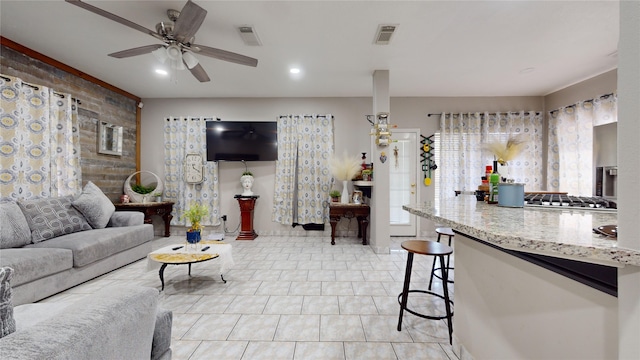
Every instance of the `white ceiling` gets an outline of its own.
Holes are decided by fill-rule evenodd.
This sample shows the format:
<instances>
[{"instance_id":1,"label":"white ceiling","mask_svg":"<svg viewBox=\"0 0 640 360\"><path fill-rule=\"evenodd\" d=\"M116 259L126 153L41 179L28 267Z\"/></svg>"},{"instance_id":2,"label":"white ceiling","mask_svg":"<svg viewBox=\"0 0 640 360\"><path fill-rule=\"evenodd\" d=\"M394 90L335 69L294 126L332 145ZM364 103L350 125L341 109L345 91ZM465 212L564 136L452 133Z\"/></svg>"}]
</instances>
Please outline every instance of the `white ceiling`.
<instances>
[{"instance_id":1,"label":"white ceiling","mask_svg":"<svg viewBox=\"0 0 640 360\"><path fill-rule=\"evenodd\" d=\"M259 1L194 1L209 12L194 42L258 58L258 66L254 68L199 56L200 62L211 78L212 82L200 83L187 71L179 71L176 84L155 74L154 69L160 65L152 54L123 59L110 58L106 54L130 48L159 43L157 39L60 0L38 1L13 1L2 0L0 4L2 36L143 98L242 97L325 97L372 96L372 74L374 70L390 70L390 96L538 96L547 94L617 67L617 46L619 34L619 1ZM158 22L167 20L166 10L170 8L180 10L186 1L86 1L152 30ZM400 24L389 45L383 46L372 44L378 24ZM240 25L253 25L263 44L260 48L244 45L235 27ZM294 79L288 72L290 66L299 66L303 72ZM526 68L535 68L530 72L520 73Z\"/></svg>"}]
</instances>

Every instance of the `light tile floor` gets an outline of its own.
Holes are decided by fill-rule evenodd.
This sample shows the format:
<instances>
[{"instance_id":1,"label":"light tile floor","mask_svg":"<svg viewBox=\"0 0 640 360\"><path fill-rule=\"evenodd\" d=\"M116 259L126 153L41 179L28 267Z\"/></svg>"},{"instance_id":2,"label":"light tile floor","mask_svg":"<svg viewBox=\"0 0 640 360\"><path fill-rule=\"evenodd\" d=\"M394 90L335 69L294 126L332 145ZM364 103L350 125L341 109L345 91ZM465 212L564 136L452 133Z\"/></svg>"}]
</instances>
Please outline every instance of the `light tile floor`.
<instances>
[{"instance_id":1,"label":"light tile floor","mask_svg":"<svg viewBox=\"0 0 640 360\"><path fill-rule=\"evenodd\" d=\"M260 236L252 241L236 241L233 236L224 240L233 246L234 267L225 276L226 284L221 281L213 261L192 265L192 277L187 276L187 266L168 266L165 272L165 289L160 295L160 305L173 311L172 347L173 359L241 359L246 360L269 359L346 359L456 359L448 340L446 320L428 320L405 313L401 332L397 331L399 308L397 298L402 289L407 252L400 248L400 243L408 238L392 238L391 254L376 254L356 238L338 238L333 247L328 237L290 237ZM43 301L73 300L92 293L103 287L130 284L161 288L157 271L147 271L147 260L141 260L49 298ZM415 255L411 289L427 289L432 257ZM443 302L432 297L413 295L409 300L410 307L419 312L431 314L444 314ZM181 236L154 239L153 249L184 241ZM434 278L434 290L441 293L442 282ZM453 295L453 284L448 287Z\"/></svg>"}]
</instances>

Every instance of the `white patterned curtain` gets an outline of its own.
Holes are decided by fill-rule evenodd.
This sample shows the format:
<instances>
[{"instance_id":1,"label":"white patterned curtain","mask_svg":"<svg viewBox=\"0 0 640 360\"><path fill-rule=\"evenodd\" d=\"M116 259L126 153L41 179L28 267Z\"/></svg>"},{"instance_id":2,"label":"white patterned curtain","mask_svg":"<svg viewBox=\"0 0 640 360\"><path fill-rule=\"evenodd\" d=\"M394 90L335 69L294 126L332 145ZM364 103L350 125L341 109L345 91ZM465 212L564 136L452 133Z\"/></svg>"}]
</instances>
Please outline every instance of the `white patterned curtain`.
<instances>
[{"instance_id":1,"label":"white patterned curtain","mask_svg":"<svg viewBox=\"0 0 640 360\"><path fill-rule=\"evenodd\" d=\"M1 75L0 80L1 95L0 116L0 197L4 200L10 199L14 200L75 194L81 190L80 147L77 108L75 101L70 94L62 94L44 86L25 83L19 78Z\"/></svg>"},{"instance_id":2,"label":"white patterned curtain","mask_svg":"<svg viewBox=\"0 0 640 360\"><path fill-rule=\"evenodd\" d=\"M278 120L278 159L276 163L276 172L273 216L272 221L287 225L296 224L322 224L328 221L328 194L332 184L332 177L329 170L329 159L334 150L333 133L333 115L281 116Z\"/></svg>"},{"instance_id":3,"label":"white patterned curtain","mask_svg":"<svg viewBox=\"0 0 640 360\"><path fill-rule=\"evenodd\" d=\"M485 166L493 165L494 157L493 153L486 148L488 144L496 142L505 143L510 136L515 135L526 143L523 152L505 166L499 166L498 171L503 177L508 177L518 183L524 183L526 191L542 190L542 153L541 149L543 120L541 114L533 111L521 111L516 113L495 113L482 112L459 114L441 114L440 125L439 143L437 149L439 189L438 197L443 198L454 196L454 191L475 191L481 183L481 177L485 175Z\"/></svg>"},{"instance_id":4,"label":"white patterned curtain","mask_svg":"<svg viewBox=\"0 0 640 360\"><path fill-rule=\"evenodd\" d=\"M547 182L549 191L566 192L571 195L580 196L593 196L593 124L610 122L617 117L617 97L614 95L581 102L549 112L549 126L548 139L549 149L547 167Z\"/></svg>"},{"instance_id":5,"label":"white patterned curtain","mask_svg":"<svg viewBox=\"0 0 640 360\"><path fill-rule=\"evenodd\" d=\"M170 225L188 226L187 220L183 218L183 213L193 202L209 206L209 216L201 221L203 226L219 226L219 183L217 162L204 162L204 181L199 184L187 184L184 177L184 162L186 154L199 153L206 160L206 119L197 117L170 117L165 119L164 132L165 147L164 184L164 199L175 202L174 209L174 215Z\"/></svg>"},{"instance_id":6,"label":"white patterned curtain","mask_svg":"<svg viewBox=\"0 0 640 360\"><path fill-rule=\"evenodd\" d=\"M272 217L272 221L286 225L291 225L293 222L294 201L296 192L296 187L297 137L297 125L299 117L289 116L281 116L277 121L278 160L276 162L276 166L274 186L274 204Z\"/></svg>"}]
</instances>

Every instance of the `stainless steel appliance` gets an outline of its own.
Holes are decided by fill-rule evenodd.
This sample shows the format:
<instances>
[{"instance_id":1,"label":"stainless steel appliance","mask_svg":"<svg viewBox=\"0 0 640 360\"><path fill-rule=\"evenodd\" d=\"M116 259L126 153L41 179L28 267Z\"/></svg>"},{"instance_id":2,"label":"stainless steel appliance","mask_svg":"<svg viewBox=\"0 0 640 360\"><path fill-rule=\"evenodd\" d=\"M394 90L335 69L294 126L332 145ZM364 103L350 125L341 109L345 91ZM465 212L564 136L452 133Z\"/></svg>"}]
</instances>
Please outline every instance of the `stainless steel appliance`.
<instances>
[{"instance_id":1,"label":"stainless steel appliance","mask_svg":"<svg viewBox=\"0 0 640 360\"><path fill-rule=\"evenodd\" d=\"M617 212L617 205L614 201L601 197L594 197L574 196L563 194L542 194L530 193L525 195L525 206L527 207L534 206L560 209L591 210L608 211Z\"/></svg>"},{"instance_id":2,"label":"stainless steel appliance","mask_svg":"<svg viewBox=\"0 0 640 360\"><path fill-rule=\"evenodd\" d=\"M595 193L597 196L601 196L614 199L617 197L617 178L618 170L617 166L604 166L602 167L596 167L596 175Z\"/></svg>"}]
</instances>

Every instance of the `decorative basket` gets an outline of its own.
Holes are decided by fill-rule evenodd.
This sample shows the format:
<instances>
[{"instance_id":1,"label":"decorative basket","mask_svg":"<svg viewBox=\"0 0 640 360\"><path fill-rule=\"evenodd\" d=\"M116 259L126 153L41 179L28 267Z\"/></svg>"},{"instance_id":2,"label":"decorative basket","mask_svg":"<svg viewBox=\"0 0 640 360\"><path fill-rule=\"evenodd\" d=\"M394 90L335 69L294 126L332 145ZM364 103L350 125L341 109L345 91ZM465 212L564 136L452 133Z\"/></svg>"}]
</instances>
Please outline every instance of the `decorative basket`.
<instances>
[{"instance_id":1,"label":"decorative basket","mask_svg":"<svg viewBox=\"0 0 640 360\"><path fill-rule=\"evenodd\" d=\"M151 194L158 193L163 193L163 184L161 180L155 173L148 171L139 171L132 174L125 180L124 185L124 193L129 196L130 202L135 203L143 203L152 201L151 199L155 197ZM142 173L146 173L150 174L155 177L156 181L156 187L151 193L147 194L141 194L134 191L133 190L130 183L131 179L138 174Z\"/></svg>"}]
</instances>

